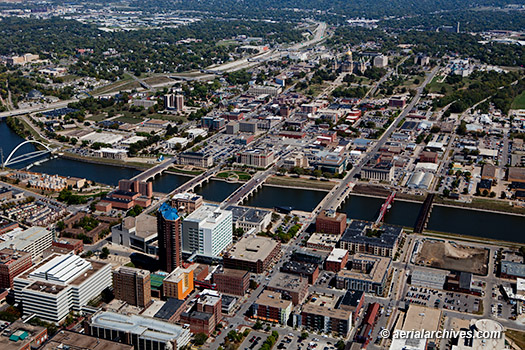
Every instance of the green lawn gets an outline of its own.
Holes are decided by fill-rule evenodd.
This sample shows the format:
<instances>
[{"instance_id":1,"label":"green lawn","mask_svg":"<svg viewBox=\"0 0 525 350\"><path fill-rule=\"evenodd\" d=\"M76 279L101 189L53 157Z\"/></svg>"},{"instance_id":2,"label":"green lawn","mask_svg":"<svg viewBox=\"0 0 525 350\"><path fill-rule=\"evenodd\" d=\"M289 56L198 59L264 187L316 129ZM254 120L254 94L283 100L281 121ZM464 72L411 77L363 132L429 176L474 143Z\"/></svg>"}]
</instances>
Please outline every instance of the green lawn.
<instances>
[{"instance_id":1,"label":"green lawn","mask_svg":"<svg viewBox=\"0 0 525 350\"><path fill-rule=\"evenodd\" d=\"M226 171L218 174L217 175L218 178L227 178L233 173L237 174L239 178L239 180L249 180L251 179L251 175L245 172L239 171Z\"/></svg>"},{"instance_id":2,"label":"green lawn","mask_svg":"<svg viewBox=\"0 0 525 350\"><path fill-rule=\"evenodd\" d=\"M525 92L522 92L520 95L515 98L511 106L512 109L525 109Z\"/></svg>"},{"instance_id":3,"label":"green lawn","mask_svg":"<svg viewBox=\"0 0 525 350\"><path fill-rule=\"evenodd\" d=\"M141 118L137 118L130 116L122 116L117 118L116 117L115 121L119 121L124 123L135 124L142 122L145 119Z\"/></svg>"},{"instance_id":4,"label":"green lawn","mask_svg":"<svg viewBox=\"0 0 525 350\"><path fill-rule=\"evenodd\" d=\"M88 118L88 120L94 121L98 122L99 121L105 120L107 117L108 116L104 113L99 113L101 114L96 114Z\"/></svg>"}]
</instances>

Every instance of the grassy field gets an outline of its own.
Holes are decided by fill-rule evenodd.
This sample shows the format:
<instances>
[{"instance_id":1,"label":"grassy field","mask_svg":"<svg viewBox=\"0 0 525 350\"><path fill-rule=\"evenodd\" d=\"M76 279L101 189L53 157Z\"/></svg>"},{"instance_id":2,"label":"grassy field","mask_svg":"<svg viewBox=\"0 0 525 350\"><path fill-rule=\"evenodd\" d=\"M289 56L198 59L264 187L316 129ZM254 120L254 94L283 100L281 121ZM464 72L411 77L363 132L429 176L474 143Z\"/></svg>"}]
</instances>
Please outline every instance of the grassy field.
<instances>
[{"instance_id":1,"label":"grassy field","mask_svg":"<svg viewBox=\"0 0 525 350\"><path fill-rule=\"evenodd\" d=\"M141 122L145 119L142 118L130 116L123 116L116 118L115 121L124 122L122 123L136 124Z\"/></svg>"},{"instance_id":2,"label":"grassy field","mask_svg":"<svg viewBox=\"0 0 525 350\"><path fill-rule=\"evenodd\" d=\"M107 116L105 113L101 113L93 115L86 119L93 121L97 121L96 122L104 120L108 117Z\"/></svg>"},{"instance_id":3,"label":"grassy field","mask_svg":"<svg viewBox=\"0 0 525 350\"><path fill-rule=\"evenodd\" d=\"M510 206L507 202L498 200L484 198L474 197L471 203L467 203L444 199L436 195L434 203L439 204L445 204L462 207L469 208L482 209L505 213L525 214L525 208L517 207Z\"/></svg>"},{"instance_id":4,"label":"grassy field","mask_svg":"<svg viewBox=\"0 0 525 350\"><path fill-rule=\"evenodd\" d=\"M294 187L309 188L325 190L330 190L335 186L335 182L327 181L322 181L312 180L300 178L294 178L282 176L272 176L266 180L266 183L272 185L287 186Z\"/></svg>"},{"instance_id":5,"label":"grassy field","mask_svg":"<svg viewBox=\"0 0 525 350\"><path fill-rule=\"evenodd\" d=\"M508 328L505 332L505 336L509 338L517 344L521 349L525 349L525 332L509 329Z\"/></svg>"},{"instance_id":6,"label":"grassy field","mask_svg":"<svg viewBox=\"0 0 525 350\"><path fill-rule=\"evenodd\" d=\"M199 175L203 173L205 171L201 170L188 170L182 169L175 167L170 167L169 166L168 171L186 175Z\"/></svg>"},{"instance_id":7,"label":"grassy field","mask_svg":"<svg viewBox=\"0 0 525 350\"><path fill-rule=\"evenodd\" d=\"M171 82L175 82L173 80L167 77L163 76L153 76L151 77L150 77L143 79L143 81L151 85L167 83Z\"/></svg>"},{"instance_id":8,"label":"grassy field","mask_svg":"<svg viewBox=\"0 0 525 350\"><path fill-rule=\"evenodd\" d=\"M525 109L525 92L522 92L520 95L515 98L511 106L512 109Z\"/></svg>"},{"instance_id":9,"label":"grassy field","mask_svg":"<svg viewBox=\"0 0 525 350\"><path fill-rule=\"evenodd\" d=\"M216 46L220 46L218 47L225 46L230 46L237 45L238 42L235 40L222 40L218 42L217 42Z\"/></svg>"}]
</instances>

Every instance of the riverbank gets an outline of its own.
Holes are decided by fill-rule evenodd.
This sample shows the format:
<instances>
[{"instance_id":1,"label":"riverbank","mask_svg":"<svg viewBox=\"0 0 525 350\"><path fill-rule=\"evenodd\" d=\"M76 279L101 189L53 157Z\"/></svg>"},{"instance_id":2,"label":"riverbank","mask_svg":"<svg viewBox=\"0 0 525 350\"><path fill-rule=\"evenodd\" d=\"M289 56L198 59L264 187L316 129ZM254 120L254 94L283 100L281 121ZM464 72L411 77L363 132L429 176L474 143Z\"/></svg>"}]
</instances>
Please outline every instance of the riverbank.
<instances>
[{"instance_id":1,"label":"riverbank","mask_svg":"<svg viewBox=\"0 0 525 350\"><path fill-rule=\"evenodd\" d=\"M495 239L483 237L452 233L435 231L431 230L424 230L423 233L417 234L423 237L430 238L436 238L450 240L455 240L465 242L478 243L484 243L499 246L503 246L516 249L522 246L522 244L515 242Z\"/></svg>"},{"instance_id":2,"label":"riverbank","mask_svg":"<svg viewBox=\"0 0 525 350\"><path fill-rule=\"evenodd\" d=\"M304 190L306 189L312 191L322 192L327 193L329 192L329 189L315 188L311 188L297 187L293 186L285 185L272 184L264 183L263 187L264 186L279 188L288 189Z\"/></svg>"},{"instance_id":3,"label":"riverbank","mask_svg":"<svg viewBox=\"0 0 525 350\"><path fill-rule=\"evenodd\" d=\"M102 164L133 169L142 171L153 167L156 164L151 164L136 162L125 162L118 160L103 158L93 157L89 157L77 155L70 153L62 153L58 156L61 158L79 161L88 163L97 164Z\"/></svg>"},{"instance_id":4,"label":"riverbank","mask_svg":"<svg viewBox=\"0 0 525 350\"><path fill-rule=\"evenodd\" d=\"M494 200L483 198L473 197L473 201L469 203L443 198L437 194L432 205L436 205L460 209L466 209L487 212L498 214L507 214L512 215L525 216L525 208L511 206L506 202L498 200ZM390 190L382 187L361 184L357 184L350 195L358 195L375 198L386 199L391 192ZM426 196L419 196L402 193L397 193L395 200L417 203L422 204Z\"/></svg>"}]
</instances>

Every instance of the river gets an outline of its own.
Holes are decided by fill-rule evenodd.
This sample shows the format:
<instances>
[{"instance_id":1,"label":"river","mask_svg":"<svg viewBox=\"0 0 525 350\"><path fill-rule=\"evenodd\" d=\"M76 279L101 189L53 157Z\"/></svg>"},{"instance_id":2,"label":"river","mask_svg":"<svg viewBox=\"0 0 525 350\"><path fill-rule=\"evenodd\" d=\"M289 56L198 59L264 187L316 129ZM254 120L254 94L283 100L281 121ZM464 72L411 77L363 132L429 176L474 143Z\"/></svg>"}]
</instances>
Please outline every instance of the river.
<instances>
[{"instance_id":1,"label":"river","mask_svg":"<svg viewBox=\"0 0 525 350\"><path fill-rule=\"evenodd\" d=\"M508 215L434 205L429 221L427 229L436 231L510 241L525 244L525 216ZM133 177L140 172L136 169L102 164L96 164L61 158L57 158L45 161L32 167L32 171L86 178L98 182L115 186L120 179ZM243 204L247 205L268 208L273 208L277 206L291 206L298 210L309 211L313 210L326 194L326 192L305 189L285 188L269 186L264 186ZM346 212L349 219L376 220L383 199L353 195L343 205L341 211ZM385 217L385 222L392 224L413 227L417 218L421 204L417 203L396 200ZM207 201L221 202L241 185L218 180L213 180L196 189ZM170 173L161 176L153 182L154 192L169 193L188 180L188 176ZM14 133L4 122L0 122L0 147L5 158L23 139ZM29 152L36 149L31 145L25 145L19 152ZM13 167L19 168L29 165L21 163Z\"/></svg>"}]
</instances>

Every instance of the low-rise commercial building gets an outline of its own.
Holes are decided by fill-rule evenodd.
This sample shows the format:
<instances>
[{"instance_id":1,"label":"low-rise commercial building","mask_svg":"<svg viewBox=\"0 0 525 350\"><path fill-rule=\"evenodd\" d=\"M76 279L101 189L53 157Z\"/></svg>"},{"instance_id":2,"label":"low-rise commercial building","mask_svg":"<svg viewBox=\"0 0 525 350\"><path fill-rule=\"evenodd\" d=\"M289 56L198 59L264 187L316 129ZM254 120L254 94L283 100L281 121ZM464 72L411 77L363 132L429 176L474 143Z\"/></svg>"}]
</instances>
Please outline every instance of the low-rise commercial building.
<instances>
[{"instance_id":1,"label":"low-rise commercial building","mask_svg":"<svg viewBox=\"0 0 525 350\"><path fill-rule=\"evenodd\" d=\"M390 272L392 260L388 257L382 257L358 253L352 257L351 262L352 265L350 270L345 269L338 272L336 276L336 287L339 289L345 289L355 291L362 291L366 293L373 293L381 296L384 293L388 276Z\"/></svg>"},{"instance_id":2,"label":"low-rise commercial building","mask_svg":"<svg viewBox=\"0 0 525 350\"><path fill-rule=\"evenodd\" d=\"M347 217L345 213L338 213L333 210L324 210L317 216L316 221L316 232L323 233L330 233L340 235L345 231L346 227L346 223Z\"/></svg>"},{"instance_id":3,"label":"low-rise commercial building","mask_svg":"<svg viewBox=\"0 0 525 350\"><path fill-rule=\"evenodd\" d=\"M249 235L244 237L233 246L223 257L224 267L229 268L247 270L256 273L263 273L280 253L281 243L270 238L257 236L253 236Z\"/></svg>"},{"instance_id":4,"label":"low-rise commercial building","mask_svg":"<svg viewBox=\"0 0 525 350\"><path fill-rule=\"evenodd\" d=\"M61 330L45 343L41 350L73 349L76 350L133 350L133 346L112 341L102 339L66 330Z\"/></svg>"},{"instance_id":5,"label":"low-rise commercial building","mask_svg":"<svg viewBox=\"0 0 525 350\"><path fill-rule=\"evenodd\" d=\"M293 308L293 304L291 300L284 300L279 292L264 290L252 306L252 310L253 318L265 321L278 323L283 325L287 324Z\"/></svg>"},{"instance_id":6,"label":"low-rise commercial building","mask_svg":"<svg viewBox=\"0 0 525 350\"><path fill-rule=\"evenodd\" d=\"M238 206L230 206L225 209L231 211L233 216L232 215L233 222L236 228L242 228L246 233L253 229L257 233L265 230L271 222L272 213L268 210Z\"/></svg>"},{"instance_id":7,"label":"low-rise commercial building","mask_svg":"<svg viewBox=\"0 0 525 350\"><path fill-rule=\"evenodd\" d=\"M502 278L516 279L519 278L525 278L525 264L518 262L508 261L504 260L502 261L501 262L501 267L500 269Z\"/></svg>"},{"instance_id":8,"label":"low-rise commercial building","mask_svg":"<svg viewBox=\"0 0 525 350\"><path fill-rule=\"evenodd\" d=\"M8 326L10 327L2 332L6 334L0 335L0 349L5 350L27 350L40 348L46 341L48 339L47 328L40 326L34 326L27 323L23 323L22 321L16 321Z\"/></svg>"},{"instance_id":9,"label":"low-rise commercial building","mask_svg":"<svg viewBox=\"0 0 525 350\"><path fill-rule=\"evenodd\" d=\"M418 268L413 270L411 276L411 285L422 287L434 289L443 289L445 284L448 272L439 270Z\"/></svg>"},{"instance_id":10,"label":"low-rise commercial building","mask_svg":"<svg viewBox=\"0 0 525 350\"><path fill-rule=\"evenodd\" d=\"M317 279L319 274L319 265L315 264L293 261L286 261L281 268L281 272L299 275L308 279L308 283L313 285Z\"/></svg>"},{"instance_id":11,"label":"low-rise commercial building","mask_svg":"<svg viewBox=\"0 0 525 350\"><path fill-rule=\"evenodd\" d=\"M13 282L14 278L31 267L32 265L31 254L23 251L19 251L8 248L4 248L0 250L0 289L4 289L13 288Z\"/></svg>"},{"instance_id":12,"label":"low-rise commercial building","mask_svg":"<svg viewBox=\"0 0 525 350\"><path fill-rule=\"evenodd\" d=\"M345 268L345 267L348 262L349 257L349 253L347 249L334 248L330 253L325 262L325 270L334 272L338 272Z\"/></svg>"},{"instance_id":13,"label":"low-rise commercial building","mask_svg":"<svg viewBox=\"0 0 525 350\"><path fill-rule=\"evenodd\" d=\"M308 279L299 275L291 275L293 274L278 272L269 283L267 287L267 290L273 291L281 293L284 298L291 299L294 305L301 304L305 299L308 293Z\"/></svg>"},{"instance_id":14,"label":"low-rise commercial building","mask_svg":"<svg viewBox=\"0 0 525 350\"><path fill-rule=\"evenodd\" d=\"M213 276L213 281L216 286L216 289L222 293L233 294L233 295L244 296L249 287L250 275L246 270L242 270L230 269L226 268L222 270L217 272Z\"/></svg>"},{"instance_id":15,"label":"low-rise commercial building","mask_svg":"<svg viewBox=\"0 0 525 350\"><path fill-rule=\"evenodd\" d=\"M147 317L136 315L125 315L112 312L99 312L89 317L85 322L85 330L86 334L98 338L109 340L115 339L118 336L120 342L126 344L133 345L136 350L180 349L186 346L191 341L191 335L188 329L181 327L181 326Z\"/></svg>"}]
</instances>

